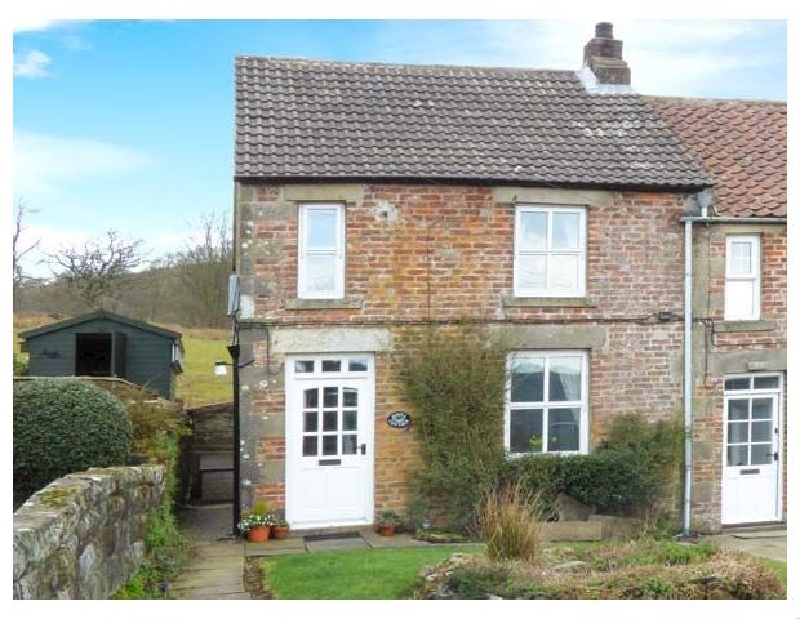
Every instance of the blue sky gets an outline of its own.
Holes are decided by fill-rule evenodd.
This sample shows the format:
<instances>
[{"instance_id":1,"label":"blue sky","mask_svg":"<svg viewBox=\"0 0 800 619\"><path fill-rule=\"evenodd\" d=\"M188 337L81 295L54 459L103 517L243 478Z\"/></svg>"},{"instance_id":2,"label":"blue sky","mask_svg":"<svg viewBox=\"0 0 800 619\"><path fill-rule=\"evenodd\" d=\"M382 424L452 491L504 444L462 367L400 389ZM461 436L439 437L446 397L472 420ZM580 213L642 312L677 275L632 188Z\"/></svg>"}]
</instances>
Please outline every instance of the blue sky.
<instances>
[{"instance_id":1,"label":"blue sky","mask_svg":"<svg viewBox=\"0 0 800 619\"><path fill-rule=\"evenodd\" d=\"M580 69L583 44L593 35L594 21L424 21L223 20L119 21L114 20L58 22L37 20L18 23L13 36L13 191L32 211L25 222L28 241L40 238L45 251L99 236L112 227L129 238L143 238L152 258L181 247L205 213L232 214L233 126L233 57L238 54L285 56L333 60L463 64L568 69ZM614 21L616 37L622 39L636 92L658 95L786 100L786 24L782 21ZM48 276L49 269L32 256L25 266L29 274Z\"/></svg>"}]
</instances>

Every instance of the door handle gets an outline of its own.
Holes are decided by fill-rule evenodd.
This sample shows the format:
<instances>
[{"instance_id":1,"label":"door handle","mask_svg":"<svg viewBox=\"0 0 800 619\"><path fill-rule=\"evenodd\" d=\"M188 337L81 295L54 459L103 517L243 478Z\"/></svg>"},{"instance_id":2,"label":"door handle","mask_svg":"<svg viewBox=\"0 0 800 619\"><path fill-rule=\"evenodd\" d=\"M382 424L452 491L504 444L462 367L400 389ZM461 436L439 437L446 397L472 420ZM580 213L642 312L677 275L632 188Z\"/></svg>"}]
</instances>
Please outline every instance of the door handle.
<instances>
[{"instance_id":1,"label":"door handle","mask_svg":"<svg viewBox=\"0 0 800 619\"><path fill-rule=\"evenodd\" d=\"M366 444L361 444L359 447L362 456L366 454Z\"/></svg>"},{"instance_id":2,"label":"door handle","mask_svg":"<svg viewBox=\"0 0 800 619\"><path fill-rule=\"evenodd\" d=\"M773 455L773 461L777 462L779 458L779 454L778 452L774 452Z\"/></svg>"}]
</instances>

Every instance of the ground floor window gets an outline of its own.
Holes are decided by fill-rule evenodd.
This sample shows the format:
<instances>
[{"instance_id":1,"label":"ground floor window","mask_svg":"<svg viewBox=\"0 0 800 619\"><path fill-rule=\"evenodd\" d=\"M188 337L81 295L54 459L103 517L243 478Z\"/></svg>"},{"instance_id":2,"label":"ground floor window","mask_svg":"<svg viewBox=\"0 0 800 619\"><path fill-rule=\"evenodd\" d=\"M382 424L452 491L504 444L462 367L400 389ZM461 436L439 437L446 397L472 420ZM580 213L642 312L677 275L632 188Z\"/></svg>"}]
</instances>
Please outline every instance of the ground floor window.
<instances>
[{"instance_id":1,"label":"ground floor window","mask_svg":"<svg viewBox=\"0 0 800 619\"><path fill-rule=\"evenodd\" d=\"M504 437L506 449L513 455L536 453L586 453L588 448L588 370L587 353L583 351L519 351L510 354L508 360L508 385L506 401Z\"/></svg>"}]
</instances>

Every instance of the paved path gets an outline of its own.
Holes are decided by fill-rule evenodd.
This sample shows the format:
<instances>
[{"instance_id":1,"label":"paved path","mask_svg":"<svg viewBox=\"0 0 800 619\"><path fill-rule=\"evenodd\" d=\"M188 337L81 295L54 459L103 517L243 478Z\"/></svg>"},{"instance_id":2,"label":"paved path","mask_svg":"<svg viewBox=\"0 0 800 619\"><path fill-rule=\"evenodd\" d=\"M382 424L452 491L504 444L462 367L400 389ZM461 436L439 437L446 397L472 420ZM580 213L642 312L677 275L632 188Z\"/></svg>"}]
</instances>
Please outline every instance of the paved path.
<instances>
[{"instance_id":1,"label":"paved path","mask_svg":"<svg viewBox=\"0 0 800 619\"><path fill-rule=\"evenodd\" d=\"M774 530L761 530L743 531L727 530L723 534L707 537L714 543L724 548L743 552L754 556L787 562L787 545L786 528Z\"/></svg>"}]
</instances>

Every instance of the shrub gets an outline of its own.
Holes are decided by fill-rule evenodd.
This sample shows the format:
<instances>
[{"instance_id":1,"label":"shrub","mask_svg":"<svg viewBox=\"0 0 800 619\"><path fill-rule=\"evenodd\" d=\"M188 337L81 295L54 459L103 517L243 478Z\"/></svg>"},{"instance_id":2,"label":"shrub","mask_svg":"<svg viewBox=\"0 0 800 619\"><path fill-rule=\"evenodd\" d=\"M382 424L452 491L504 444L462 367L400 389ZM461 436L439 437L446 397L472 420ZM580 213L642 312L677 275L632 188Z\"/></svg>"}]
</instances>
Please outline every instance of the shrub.
<instances>
[{"instance_id":1,"label":"shrub","mask_svg":"<svg viewBox=\"0 0 800 619\"><path fill-rule=\"evenodd\" d=\"M420 449L420 463L415 472L413 486L415 497L430 515L441 514L445 523L453 530L467 530L474 522L475 510L486 491L494 485L504 458L501 436L505 375L506 348L500 341L491 338L484 329L462 326L449 330L428 328L421 331L409 331L398 341L397 368L402 395L414 411L414 428Z\"/></svg>"},{"instance_id":2,"label":"shrub","mask_svg":"<svg viewBox=\"0 0 800 619\"><path fill-rule=\"evenodd\" d=\"M132 435L131 423L122 404L116 397L90 383L76 379L38 379L14 385L13 398L13 437L14 503L21 503L31 494L61 476L88 468L124 465L131 451Z\"/></svg>"},{"instance_id":3,"label":"shrub","mask_svg":"<svg viewBox=\"0 0 800 619\"><path fill-rule=\"evenodd\" d=\"M486 555L493 560L519 559L534 563L540 560L543 545L541 512L538 495L526 492L521 481L489 492L480 506L477 516L477 528L486 545Z\"/></svg>"},{"instance_id":4,"label":"shrub","mask_svg":"<svg viewBox=\"0 0 800 619\"><path fill-rule=\"evenodd\" d=\"M536 455L508 460L504 466L500 478L503 483L511 483L515 480L522 482L527 492L539 494L543 518L552 520L558 518L554 500L557 494L564 493L587 505L596 507L600 513L630 514L636 511L646 493L646 480L643 475L637 457L629 452L604 451L592 454L563 457L552 455Z\"/></svg>"},{"instance_id":5,"label":"shrub","mask_svg":"<svg viewBox=\"0 0 800 619\"><path fill-rule=\"evenodd\" d=\"M27 375L28 371L28 361L25 354L21 353L14 352L13 361L13 376L23 376Z\"/></svg>"},{"instance_id":6,"label":"shrub","mask_svg":"<svg viewBox=\"0 0 800 619\"><path fill-rule=\"evenodd\" d=\"M649 423L642 415L629 413L615 416L609 425L605 438L598 447L598 454L609 451L624 452L632 455L640 472L641 481L639 489L639 499L636 503L637 515L642 516L655 521L672 511L669 504L678 494L680 475L680 467L683 457L685 431L681 417L676 415L671 418Z\"/></svg>"}]
</instances>

